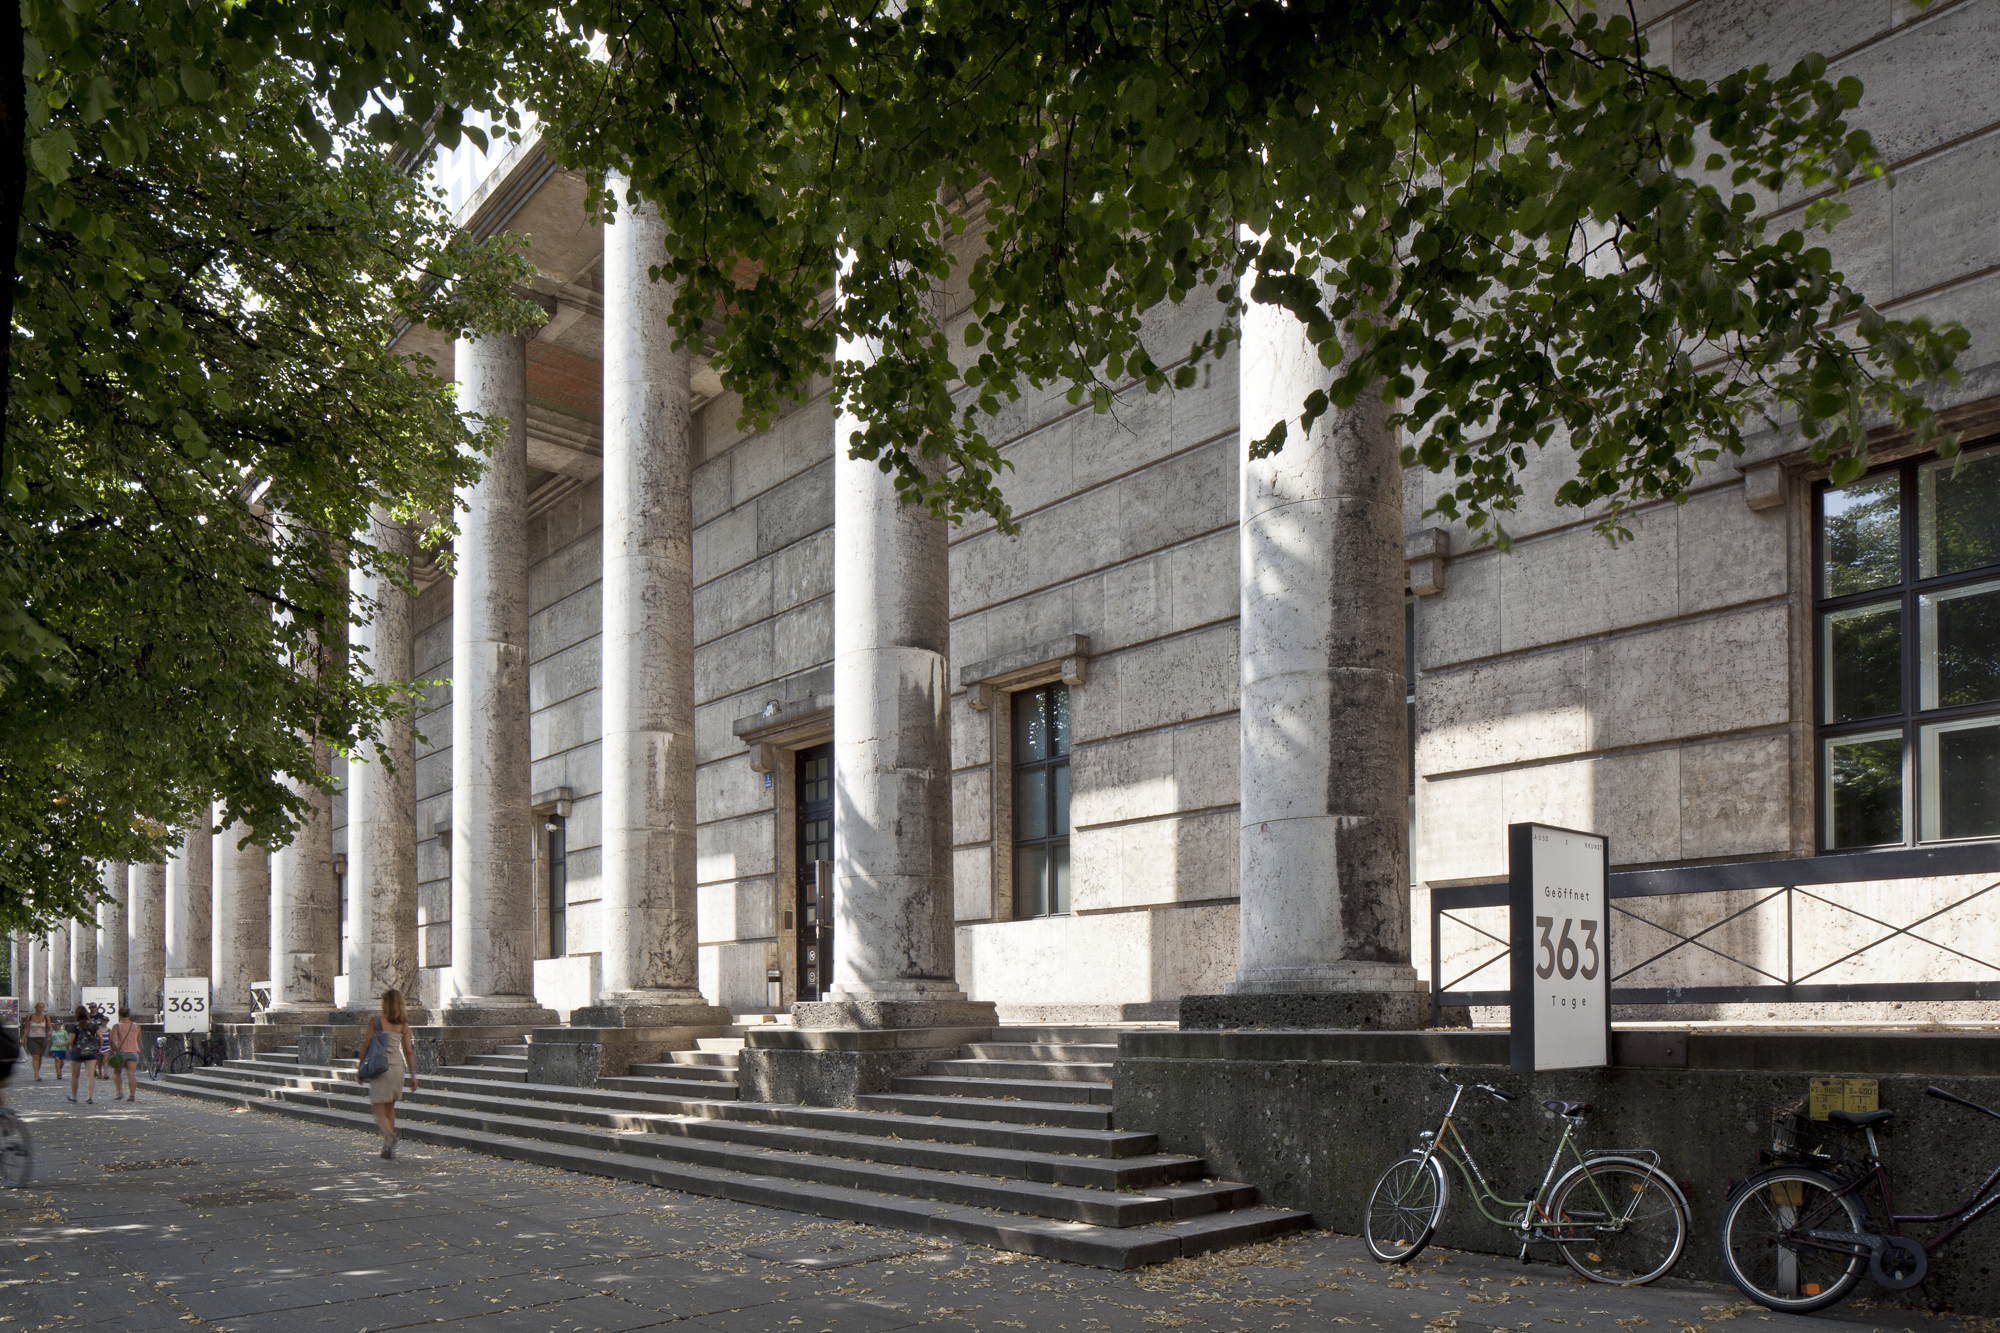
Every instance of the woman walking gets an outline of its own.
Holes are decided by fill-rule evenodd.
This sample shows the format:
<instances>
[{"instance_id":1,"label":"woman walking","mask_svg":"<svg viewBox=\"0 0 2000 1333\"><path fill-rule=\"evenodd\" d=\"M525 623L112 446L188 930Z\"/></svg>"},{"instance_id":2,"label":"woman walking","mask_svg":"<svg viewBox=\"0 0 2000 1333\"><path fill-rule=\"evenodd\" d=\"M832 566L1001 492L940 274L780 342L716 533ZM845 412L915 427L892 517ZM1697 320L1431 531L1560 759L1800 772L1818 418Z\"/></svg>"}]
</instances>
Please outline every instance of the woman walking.
<instances>
[{"instance_id":1,"label":"woman walking","mask_svg":"<svg viewBox=\"0 0 2000 1333\"><path fill-rule=\"evenodd\" d=\"M107 1037L110 1047L109 1061L114 1085L113 1100L119 1100L128 1079L130 1091L125 1100L135 1103L141 1034L140 1027L132 1018L128 1007L121 1007L118 1012L119 1021L111 1027Z\"/></svg>"},{"instance_id":2,"label":"woman walking","mask_svg":"<svg viewBox=\"0 0 2000 1333\"><path fill-rule=\"evenodd\" d=\"M30 1057L35 1081L42 1081L41 1069L44 1057L48 1051L53 1023L46 1012L46 1003L37 1001L34 1005L32 1013L23 1021L22 1030L23 1040Z\"/></svg>"},{"instance_id":3,"label":"woman walking","mask_svg":"<svg viewBox=\"0 0 2000 1333\"><path fill-rule=\"evenodd\" d=\"M387 1037L387 1064L383 1071L367 1081L371 1110L382 1132L381 1157L393 1158L397 1139L395 1109L406 1082L410 1092L418 1089L413 1044L407 1023L404 999L399 989L391 988L382 993L380 1013L372 1018L361 1043L362 1059L366 1059L370 1047L378 1035Z\"/></svg>"},{"instance_id":4,"label":"woman walking","mask_svg":"<svg viewBox=\"0 0 2000 1333\"><path fill-rule=\"evenodd\" d=\"M94 1010L78 1005L69 1028L68 1054L69 1058L71 1089L67 1100L76 1102L79 1082L86 1066L90 1069L90 1079L86 1101L94 1104L94 1091L99 1072L99 1063L102 1051L102 1022Z\"/></svg>"}]
</instances>

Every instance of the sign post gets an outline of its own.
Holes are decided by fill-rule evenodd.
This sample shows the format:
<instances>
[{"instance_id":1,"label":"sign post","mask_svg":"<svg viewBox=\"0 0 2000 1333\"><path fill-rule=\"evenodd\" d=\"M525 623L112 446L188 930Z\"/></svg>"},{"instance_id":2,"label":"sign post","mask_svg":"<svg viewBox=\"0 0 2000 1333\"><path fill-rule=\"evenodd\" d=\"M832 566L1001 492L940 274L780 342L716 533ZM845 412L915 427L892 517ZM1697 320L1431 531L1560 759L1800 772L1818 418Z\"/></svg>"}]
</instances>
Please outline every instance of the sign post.
<instances>
[{"instance_id":1,"label":"sign post","mask_svg":"<svg viewBox=\"0 0 2000 1333\"><path fill-rule=\"evenodd\" d=\"M163 993L164 1031L169 1034L207 1033L210 1026L209 1000L210 996L208 977L172 977L165 980Z\"/></svg>"},{"instance_id":2,"label":"sign post","mask_svg":"<svg viewBox=\"0 0 2000 1333\"><path fill-rule=\"evenodd\" d=\"M81 988L80 999L83 1006L93 1011L102 1022L109 1024L116 1021L119 1004L119 989L114 986L87 986Z\"/></svg>"},{"instance_id":3,"label":"sign post","mask_svg":"<svg viewBox=\"0 0 2000 1333\"><path fill-rule=\"evenodd\" d=\"M1610 1064L1610 923L1607 894L1608 840L1603 835L1519 822L1509 826L1512 1068L1517 1071L1602 1067Z\"/></svg>"}]
</instances>

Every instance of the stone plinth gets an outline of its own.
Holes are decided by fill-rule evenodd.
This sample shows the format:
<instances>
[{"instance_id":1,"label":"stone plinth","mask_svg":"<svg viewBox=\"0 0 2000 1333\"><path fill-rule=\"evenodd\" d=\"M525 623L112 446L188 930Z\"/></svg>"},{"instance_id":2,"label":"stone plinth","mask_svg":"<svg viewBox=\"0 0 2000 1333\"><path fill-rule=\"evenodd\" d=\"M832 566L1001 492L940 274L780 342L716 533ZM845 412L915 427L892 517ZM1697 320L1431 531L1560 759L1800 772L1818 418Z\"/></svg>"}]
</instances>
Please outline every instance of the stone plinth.
<instances>
[{"instance_id":1,"label":"stone plinth","mask_svg":"<svg viewBox=\"0 0 2000 1333\"><path fill-rule=\"evenodd\" d=\"M217 1026L222 1035L230 1058L242 1060L252 1059L259 1054L293 1044L298 1040L298 1029L289 1025L247 1021L243 1022L221 1022Z\"/></svg>"},{"instance_id":2,"label":"stone plinth","mask_svg":"<svg viewBox=\"0 0 2000 1333\"><path fill-rule=\"evenodd\" d=\"M574 1023L570 1026L538 1028L528 1036L528 1078L529 1082L586 1087L595 1085L603 1078L624 1076L634 1063L659 1059L667 1051L693 1049L699 1039L723 1035L727 1021L726 1011L713 1010L724 1018L708 1025L675 1026L589 1025Z\"/></svg>"},{"instance_id":3,"label":"stone plinth","mask_svg":"<svg viewBox=\"0 0 2000 1333\"><path fill-rule=\"evenodd\" d=\"M931 1061L956 1057L964 1044L989 1039L993 1027L990 1023L973 1026L874 1029L774 1029L750 1032L738 1057L738 1086L743 1100L856 1109L860 1096L886 1091L895 1078L922 1073Z\"/></svg>"},{"instance_id":4,"label":"stone plinth","mask_svg":"<svg viewBox=\"0 0 2000 1333\"><path fill-rule=\"evenodd\" d=\"M521 1043L534 1024L494 1024L488 1025L451 1023L412 1026L411 1035L417 1059L419 1077L439 1072L446 1066L464 1064L473 1056L491 1053L502 1046Z\"/></svg>"},{"instance_id":5,"label":"stone plinth","mask_svg":"<svg viewBox=\"0 0 2000 1333\"><path fill-rule=\"evenodd\" d=\"M360 1022L337 1022L330 1024L302 1024L298 1030L297 1042L301 1064L336 1065L358 1059L360 1042L366 1027Z\"/></svg>"}]
</instances>

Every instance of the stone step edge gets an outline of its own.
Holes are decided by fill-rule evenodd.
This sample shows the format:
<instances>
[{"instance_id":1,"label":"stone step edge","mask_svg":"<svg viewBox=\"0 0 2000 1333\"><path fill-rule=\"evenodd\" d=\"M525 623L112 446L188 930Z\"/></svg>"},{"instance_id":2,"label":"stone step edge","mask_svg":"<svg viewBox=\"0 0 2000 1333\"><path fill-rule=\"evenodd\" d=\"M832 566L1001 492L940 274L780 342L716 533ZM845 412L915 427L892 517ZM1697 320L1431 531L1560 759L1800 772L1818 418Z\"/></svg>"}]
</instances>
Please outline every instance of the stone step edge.
<instances>
[{"instance_id":1,"label":"stone step edge","mask_svg":"<svg viewBox=\"0 0 2000 1333\"><path fill-rule=\"evenodd\" d=\"M995 1138L1095 1141L1095 1150L1064 1155L1107 1159L1146 1155L1157 1151L1157 1138L1148 1132L1123 1130L1100 1125L1054 1125L1028 1121L964 1118L935 1114L907 1114L890 1108L853 1110L736 1100L686 1098L665 1100L653 1108L675 1114L675 1107L698 1106L718 1118L757 1123L779 1123L777 1115L791 1113L833 1124L865 1126L885 1137L916 1137L971 1146L1009 1146L990 1142ZM508 1099L524 1098L536 1090L563 1088L576 1094L575 1103L584 1105L591 1089L479 1079L455 1079L449 1074L421 1076L425 1085L444 1081L468 1096L477 1091ZM351 1071L337 1071L326 1066L261 1067L248 1071L274 1078L352 1079ZM1050 1109L1066 1111L1103 1111L1109 1108L1058 1104ZM641 1094L615 1092L607 1095L630 1099ZM923 1098L927 1102L949 1102L953 1099ZM1002 1107L1026 1104L1002 1101Z\"/></svg>"},{"instance_id":2,"label":"stone step edge","mask_svg":"<svg viewBox=\"0 0 2000 1333\"><path fill-rule=\"evenodd\" d=\"M1111 1084L1071 1083L1048 1081L979 1078L931 1073L900 1076L892 1080L890 1093L902 1095L1077 1106L1095 1106L1111 1108L1115 1092Z\"/></svg>"},{"instance_id":3,"label":"stone step edge","mask_svg":"<svg viewBox=\"0 0 2000 1333\"><path fill-rule=\"evenodd\" d=\"M470 1093L424 1089L403 1102L412 1111L428 1108L614 1133L636 1125L643 1134L763 1148L768 1151L837 1156L849 1160L1010 1179L1089 1190L1149 1193L1206 1179L1204 1160L1187 1154L1155 1153L1123 1158L908 1139L767 1121L662 1112L635 1112L579 1104L484 1097ZM310 1080L303 1085L251 1085L269 1095L306 1093L357 1101L364 1095L359 1085L337 1080ZM1119 1175L1139 1171L1161 1171L1172 1178L1152 1183L1125 1183ZM218 1090L232 1083L198 1071L176 1077ZM925 1159L933 1164L883 1162L884 1152ZM830 1150L824 1153L791 1145L800 1141ZM960 1156L969 1159L964 1167L946 1164ZM1240 1182L1216 1181L1218 1187L1240 1187Z\"/></svg>"},{"instance_id":4,"label":"stone step edge","mask_svg":"<svg viewBox=\"0 0 2000 1333\"><path fill-rule=\"evenodd\" d=\"M964 1206L1124 1229L1231 1209L1254 1202L1255 1190L1239 1182L1198 1180L1131 1189L1112 1189L1001 1177L976 1171L927 1168L828 1155L797 1148L778 1149L660 1133L622 1135L614 1129L509 1116L475 1108L457 1108L428 1103L404 1103L408 1119L474 1132L558 1143L574 1148L618 1151L703 1169L726 1170L940 1201L948 1191ZM266 1099L327 1110L346 1110L349 1096L317 1089L275 1089Z\"/></svg>"},{"instance_id":5,"label":"stone step edge","mask_svg":"<svg viewBox=\"0 0 2000 1333\"><path fill-rule=\"evenodd\" d=\"M622 1153L577 1150L526 1140L464 1133L413 1123L404 1137L423 1142L776 1209L919 1232L1082 1265L1123 1270L1206 1252L1310 1227L1308 1213L1260 1205L1141 1227L1115 1228L1043 1219L964 1206L901 1199L852 1188L784 1180L719 1169L663 1166ZM179 1094L373 1132L372 1118L365 1113L334 1110L165 1083Z\"/></svg>"},{"instance_id":6,"label":"stone step edge","mask_svg":"<svg viewBox=\"0 0 2000 1333\"><path fill-rule=\"evenodd\" d=\"M997 1099L918 1093L890 1092L863 1095L857 1099L864 1109L922 1119L950 1118L983 1119L989 1122L1041 1124L1054 1127L1109 1128L1114 1107L1105 1104L1045 1102L1011 1098ZM1048 1117L1040 1120L1026 1119L1031 1116ZM951 1117L954 1111L963 1113L958 1117Z\"/></svg>"}]
</instances>

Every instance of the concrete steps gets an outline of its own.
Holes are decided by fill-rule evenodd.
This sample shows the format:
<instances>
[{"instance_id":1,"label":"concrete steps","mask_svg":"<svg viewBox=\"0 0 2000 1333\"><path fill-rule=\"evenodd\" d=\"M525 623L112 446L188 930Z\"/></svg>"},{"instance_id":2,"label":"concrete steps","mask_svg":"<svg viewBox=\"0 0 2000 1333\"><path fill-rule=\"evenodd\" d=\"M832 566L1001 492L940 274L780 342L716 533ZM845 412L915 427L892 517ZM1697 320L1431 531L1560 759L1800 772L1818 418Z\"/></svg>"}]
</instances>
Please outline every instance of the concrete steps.
<instances>
[{"instance_id":1,"label":"concrete steps","mask_svg":"<svg viewBox=\"0 0 2000 1333\"><path fill-rule=\"evenodd\" d=\"M1080 1040L1071 1029L1033 1030L1033 1038L981 1044L847 1110L743 1102L734 1081L739 1038L714 1038L588 1088L528 1083L526 1047L504 1048L421 1078L419 1092L405 1096L397 1118L405 1138L797 1211L892 1226L1097 1266L1127 1268L1279 1234L1308 1224L1305 1214L1259 1206L1252 1186L1207 1179L1200 1159L1160 1152L1153 1135L1113 1129L1109 1082L1116 1039ZM372 1128L363 1087L348 1068L300 1065L294 1052L269 1052L167 1079L160 1085L183 1094L358 1128Z\"/></svg>"}]
</instances>

